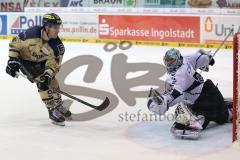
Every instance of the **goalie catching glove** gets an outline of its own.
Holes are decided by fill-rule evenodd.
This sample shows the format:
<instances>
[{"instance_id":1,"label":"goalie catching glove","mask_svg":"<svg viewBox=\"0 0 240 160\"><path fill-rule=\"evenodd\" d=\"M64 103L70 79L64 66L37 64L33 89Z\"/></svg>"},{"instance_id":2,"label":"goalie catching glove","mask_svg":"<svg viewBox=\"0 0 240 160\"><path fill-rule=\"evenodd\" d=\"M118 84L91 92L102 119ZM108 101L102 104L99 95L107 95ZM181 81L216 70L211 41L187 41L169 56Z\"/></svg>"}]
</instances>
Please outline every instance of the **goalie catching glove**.
<instances>
[{"instance_id":1,"label":"goalie catching glove","mask_svg":"<svg viewBox=\"0 0 240 160\"><path fill-rule=\"evenodd\" d=\"M183 97L183 94L179 91L175 89L174 89L163 94L160 94L157 90L151 89L149 94L148 99L147 106L149 110L159 115L163 115L169 108L169 107L173 106L178 103L182 101Z\"/></svg>"},{"instance_id":2,"label":"goalie catching glove","mask_svg":"<svg viewBox=\"0 0 240 160\"><path fill-rule=\"evenodd\" d=\"M159 115L163 115L168 109L168 105L166 100L167 99L163 97L165 96L160 95L157 91L151 88L148 98L147 106L150 111L154 113Z\"/></svg>"}]
</instances>

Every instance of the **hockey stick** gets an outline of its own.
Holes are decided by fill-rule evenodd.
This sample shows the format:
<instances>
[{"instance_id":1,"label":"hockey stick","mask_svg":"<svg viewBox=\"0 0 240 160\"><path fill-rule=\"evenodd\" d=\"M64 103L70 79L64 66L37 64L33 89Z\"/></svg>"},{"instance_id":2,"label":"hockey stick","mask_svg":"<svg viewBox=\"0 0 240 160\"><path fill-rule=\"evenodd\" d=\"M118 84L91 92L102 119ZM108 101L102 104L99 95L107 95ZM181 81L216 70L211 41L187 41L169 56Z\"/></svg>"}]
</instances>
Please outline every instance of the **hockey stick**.
<instances>
[{"instance_id":1,"label":"hockey stick","mask_svg":"<svg viewBox=\"0 0 240 160\"><path fill-rule=\"evenodd\" d=\"M61 89L55 89L54 91L67 97L77 101L90 107L99 111L101 111L105 109L109 106L110 102L109 98L107 96L105 99L102 104L101 104L97 106L91 104L78 98L71 95L65 92L60 90ZM16 78L18 78L20 76L26 79L27 79L27 76L19 72L16 72ZM35 80L35 82L39 83L38 82L38 81Z\"/></svg>"},{"instance_id":2,"label":"hockey stick","mask_svg":"<svg viewBox=\"0 0 240 160\"><path fill-rule=\"evenodd\" d=\"M225 38L217 49L212 56L212 59L216 54L222 47L225 43L232 33L233 33L234 29L232 28L229 33ZM211 59L210 58L210 60L211 60Z\"/></svg>"}]
</instances>

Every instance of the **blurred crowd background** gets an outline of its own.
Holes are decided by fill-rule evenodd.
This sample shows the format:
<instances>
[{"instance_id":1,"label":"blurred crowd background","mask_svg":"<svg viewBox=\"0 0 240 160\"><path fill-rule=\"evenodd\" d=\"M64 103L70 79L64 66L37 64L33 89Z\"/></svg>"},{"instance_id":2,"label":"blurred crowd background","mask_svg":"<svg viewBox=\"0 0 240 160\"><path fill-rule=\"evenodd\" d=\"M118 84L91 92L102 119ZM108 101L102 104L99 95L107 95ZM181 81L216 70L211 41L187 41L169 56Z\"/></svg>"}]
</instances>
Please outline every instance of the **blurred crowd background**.
<instances>
[{"instance_id":1,"label":"blurred crowd background","mask_svg":"<svg viewBox=\"0 0 240 160\"><path fill-rule=\"evenodd\" d=\"M222 9L226 8L233 9L240 9L240 0L0 0L0 11L3 12L24 12L24 8L39 7L93 7L105 7L109 8L113 7L122 8L201 8Z\"/></svg>"}]
</instances>

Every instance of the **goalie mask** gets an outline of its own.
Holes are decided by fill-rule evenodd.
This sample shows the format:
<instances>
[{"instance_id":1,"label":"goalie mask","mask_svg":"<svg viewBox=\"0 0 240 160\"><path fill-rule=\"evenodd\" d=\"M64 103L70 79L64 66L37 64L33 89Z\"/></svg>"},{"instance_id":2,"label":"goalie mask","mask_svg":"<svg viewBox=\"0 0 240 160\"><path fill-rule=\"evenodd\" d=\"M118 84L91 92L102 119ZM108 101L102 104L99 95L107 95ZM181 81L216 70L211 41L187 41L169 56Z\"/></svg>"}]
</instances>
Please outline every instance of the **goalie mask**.
<instances>
[{"instance_id":1,"label":"goalie mask","mask_svg":"<svg viewBox=\"0 0 240 160\"><path fill-rule=\"evenodd\" d=\"M173 48L171 49L166 52L163 60L168 72L172 72L177 70L182 64L183 62L183 57L182 57L180 52L179 51L179 50Z\"/></svg>"}]
</instances>

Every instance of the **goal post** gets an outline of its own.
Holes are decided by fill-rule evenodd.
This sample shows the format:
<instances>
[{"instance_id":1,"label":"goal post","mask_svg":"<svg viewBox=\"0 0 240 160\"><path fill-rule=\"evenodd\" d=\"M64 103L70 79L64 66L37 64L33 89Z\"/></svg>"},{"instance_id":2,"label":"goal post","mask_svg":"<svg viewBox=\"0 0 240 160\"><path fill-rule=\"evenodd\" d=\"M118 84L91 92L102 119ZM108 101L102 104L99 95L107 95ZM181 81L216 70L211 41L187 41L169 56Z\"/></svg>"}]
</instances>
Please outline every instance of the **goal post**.
<instances>
[{"instance_id":1,"label":"goal post","mask_svg":"<svg viewBox=\"0 0 240 160\"><path fill-rule=\"evenodd\" d=\"M240 49L240 33L236 33L234 36L233 43L233 119L232 134L232 138L233 142L239 140L239 120L239 106L240 102L239 93L239 88L238 90L240 83L239 71L240 69L239 59Z\"/></svg>"}]
</instances>

